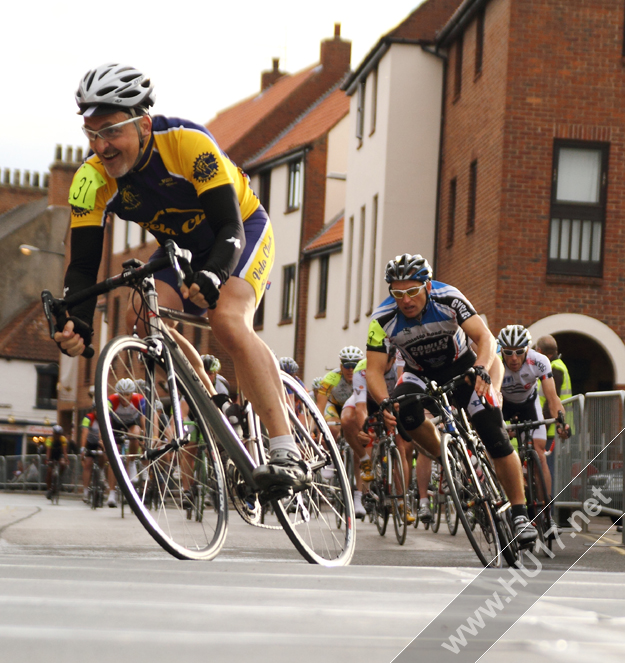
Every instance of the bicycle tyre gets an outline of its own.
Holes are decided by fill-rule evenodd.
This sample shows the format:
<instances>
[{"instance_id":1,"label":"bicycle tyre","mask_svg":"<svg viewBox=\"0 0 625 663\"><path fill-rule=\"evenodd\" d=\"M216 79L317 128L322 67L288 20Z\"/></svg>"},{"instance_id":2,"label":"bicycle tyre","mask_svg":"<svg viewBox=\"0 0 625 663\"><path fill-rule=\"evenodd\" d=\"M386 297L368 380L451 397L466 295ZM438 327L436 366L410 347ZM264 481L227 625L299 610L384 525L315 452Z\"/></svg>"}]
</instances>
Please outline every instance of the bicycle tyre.
<instances>
[{"instance_id":1,"label":"bicycle tyre","mask_svg":"<svg viewBox=\"0 0 625 663\"><path fill-rule=\"evenodd\" d=\"M98 490L100 481L99 478L98 469L96 469L97 457L93 459L91 479L90 492L90 505L93 511L99 506L99 492Z\"/></svg>"},{"instance_id":2,"label":"bicycle tyre","mask_svg":"<svg viewBox=\"0 0 625 663\"><path fill-rule=\"evenodd\" d=\"M459 522L459 517L453 500L450 495L445 495L445 516L447 525L450 535L454 536L457 534Z\"/></svg>"},{"instance_id":3,"label":"bicycle tyre","mask_svg":"<svg viewBox=\"0 0 625 663\"><path fill-rule=\"evenodd\" d=\"M294 378L280 370L280 375L284 390L293 394L293 400L286 398L291 431L303 458L313 469L313 479L311 487L290 497L273 502L275 513L285 532L298 551L308 562L329 567L347 565L351 561L355 547L354 507L351 489L340 452L325 420L305 389ZM332 470L333 474L329 481L321 475L321 467ZM335 525L340 509L343 514L340 528ZM300 412L294 411L291 401L302 408Z\"/></svg>"},{"instance_id":4,"label":"bicycle tyre","mask_svg":"<svg viewBox=\"0 0 625 663\"><path fill-rule=\"evenodd\" d=\"M473 478L470 468L470 463L458 447L462 443L449 434L444 434L441 443L441 452L444 470L450 494L452 498L466 534L480 562L486 567L501 568L502 564L502 558L500 545L496 527L490 504L480 500L479 494L473 483ZM477 524L473 530L466 515L468 508L473 508Z\"/></svg>"},{"instance_id":5,"label":"bicycle tyre","mask_svg":"<svg viewBox=\"0 0 625 663\"><path fill-rule=\"evenodd\" d=\"M192 372L178 355L177 347L167 338L163 338L163 345L169 346L179 395L185 399L189 413L200 431L203 440L183 445L162 455L155 454L167 442L166 435L173 429L168 425L161 433L155 425L158 395L157 368L164 370L164 355L148 341L128 336L112 339L103 350L97 363L95 397L102 438L112 467L122 494L139 520L154 539L169 553L180 559L209 560L218 554L224 543L227 531L227 504L224 472L215 442L216 435L205 414L211 407L215 408L215 417L221 416L210 400L205 396ZM148 509L146 494L149 482L142 481L143 490L139 493L128 475L127 465L141 458L141 453L132 454L128 452L125 458L120 454L114 435L108 397L121 377L145 380L145 389L139 393L145 398L145 430L139 439L139 448L154 453L151 459L142 461L144 473L155 475L156 505L152 496L153 510ZM204 453L209 470L205 488L211 498L211 509L204 509L201 521L187 520L185 485L192 477L194 461Z\"/></svg>"},{"instance_id":6,"label":"bicycle tyre","mask_svg":"<svg viewBox=\"0 0 625 663\"><path fill-rule=\"evenodd\" d=\"M389 450L389 460L391 468L391 481L389 487L391 498L391 508L395 533L399 546L405 543L407 531L407 508L408 504L407 493L405 489L405 478L401 455L397 447L391 447Z\"/></svg>"},{"instance_id":7,"label":"bicycle tyre","mask_svg":"<svg viewBox=\"0 0 625 663\"><path fill-rule=\"evenodd\" d=\"M60 466L57 461L54 466L52 471L51 484L51 503L59 505L60 486Z\"/></svg>"},{"instance_id":8,"label":"bicycle tyre","mask_svg":"<svg viewBox=\"0 0 625 663\"><path fill-rule=\"evenodd\" d=\"M545 557L549 556L545 548L552 549L553 537L545 537L545 533L549 528L549 515L546 484L543 471L537 451L534 449L528 449L526 457L527 471L526 501L528 510L529 518L537 529L539 545Z\"/></svg>"},{"instance_id":9,"label":"bicycle tyre","mask_svg":"<svg viewBox=\"0 0 625 663\"><path fill-rule=\"evenodd\" d=\"M442 513L442 504L439 499L439 495L437 491L435 494L433 515L433 519L431 523L431 529L433 533L438 533L440 528Z\"/></svg>"},{"instance_id":10,"label":"bicycle tyre","mask_svg":"<svg viewBox=\"0 0 625 663\"><path fill-rule=\"evenodd\" d=\"M390 513L389 509L385 502L385 492L383 488L384 476L384 469L378 450L372 460L372 473L374 478L370 485L369 489L374 501L374 506L373 511L376 527L381 537L385 535Z\"/></svg>"}]
</instances>

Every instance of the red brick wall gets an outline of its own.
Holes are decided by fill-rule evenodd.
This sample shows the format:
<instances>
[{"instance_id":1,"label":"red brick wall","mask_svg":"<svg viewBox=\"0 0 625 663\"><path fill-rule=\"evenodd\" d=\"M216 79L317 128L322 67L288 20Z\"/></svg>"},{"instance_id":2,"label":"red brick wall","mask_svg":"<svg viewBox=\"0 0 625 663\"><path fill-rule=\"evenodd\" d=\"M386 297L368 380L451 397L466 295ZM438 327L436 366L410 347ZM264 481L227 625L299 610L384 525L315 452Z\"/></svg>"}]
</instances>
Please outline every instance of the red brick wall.
<instances>
[{"instance_id":1,"label":"red brick wall","mask_svg":"<svg viewBox=\"0 0 625 663\"><path fill-rule=\"evenodd\" d=\"M450 47L447 68L445 98L445 123L443 141L437 262L435 278L455 285L470 299L479 312L487 315L491 326L495 320L498 253L498 228L500 216L504 117L506 92L508 19L510 0L493 0L488 6L485 18L482 73L475 75L476 20L472 21L465 31L463 42L463 64L462 85L459 97L454 95L456 60L458 53L457 42ZM475 230L467 234L470 163L477 159L477 189ZM457 178L455 225L453 246L447 247L450 180Z\"/></svg>"},{"instance_id":2,"label":"red brick wall","mask_svg":"<svg viewBox=\"0 0 625 663\"><path fill-rule=\"evenodd\" d=\"M576 313L596 317L625 338L625 321L620 304L625 293L619 262L623 254L625 226L622 215L625 177L623 159L625 115L623 93L623 3L615 0L523 0L491 0L486 8L483 74L473 81L473 56L475 40L475 20L466 28L464 40L464 73L460 99L452 100L455 52L451 46L447 83L437 277L460 288L487 317L495 334L504 324L517 323L528 325L551 314ZM575 138L610 142L608 197L604 242L604 274L602 279L547 276L547 254L554 138ZM479 159L476 232L468 236L464 233L467 212L469 164L475 158ZM446 247L449 179L458 176L456 238L452 249Z\"/></svg>"},{"instance_id":3,"label":"red brick wall","mask_svg":"<svg viewBox=\"0 0 625 663\"><path fill-rule=\"evenodd\" d=\"M47 193L47 189L10 185L0 185L0 214L10 210L17 206L39 200L46 197Z\"/></svg>"}]
</instances>

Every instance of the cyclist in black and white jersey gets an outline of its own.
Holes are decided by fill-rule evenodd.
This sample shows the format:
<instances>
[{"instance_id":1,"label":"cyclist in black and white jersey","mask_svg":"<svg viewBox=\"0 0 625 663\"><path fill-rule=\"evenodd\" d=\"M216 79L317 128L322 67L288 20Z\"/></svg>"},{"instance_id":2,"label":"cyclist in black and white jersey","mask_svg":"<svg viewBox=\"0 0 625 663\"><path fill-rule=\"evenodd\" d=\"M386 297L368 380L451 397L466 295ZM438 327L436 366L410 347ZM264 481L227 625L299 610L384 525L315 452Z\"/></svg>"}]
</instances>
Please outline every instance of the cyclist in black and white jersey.
<instances>
[{"instance_id":1,"label":"cyclist in black and white jersey","mask_svg":"<svg viewBox=\"0 0 625 663\"><path fill-rule=\"evenodd\" d=\"M369 328L367 347L367 388L377 403L389 396L383 375L386 358L385 338L398 348L406 362L406 368L392 395L424 392L426 388L425 378L444 383L473 367L476 375L474 385L464 384L455 389L453 396L458 406L465 408L494 462L496 471L510 501L515 533L522 547L531 545L537 536L537 531L528 519L520 460L511 445L488 371L496 358L496 340L469 301L462 293L452 286L432 280L432 271L428 262L420 255L404 254L387 263L385 278L389 286L390 296L374 311ZM423 401L402 405L398 413L399 419L414 441L433 456L440 459L440 440L436 427L425 417ZM388 424L393 425L397 422L392 413L385 413ZM468 346L468 337L474 343L475 352Z\"/></svg>"},{"instance_id":2,"label":"cyclist in black and white jersey","mask_svg":"<svg viewBox=\"0 0 625 663\"><path fill-rule=\"evenodd\" d=\"M564 407L557 393L549 358L530 348L531 336L528 330L521 325L509 325L500 331L498 338L504 366L504 376L502 384L503 412L504 419L509 420L516 416L521 421L542 421L543 415L538 392L538 385L540 381L552 417L557 417L559 412L564 412ZM547 434L543 425L534 432L533 443L539 457L545 480L548 495L551 495L551 478L545 454ZM568 437L568 425L558 425L557 431L561 438ZM551 526L555 528L555 523L550 519Z\"/></svg>"}]
</instances>

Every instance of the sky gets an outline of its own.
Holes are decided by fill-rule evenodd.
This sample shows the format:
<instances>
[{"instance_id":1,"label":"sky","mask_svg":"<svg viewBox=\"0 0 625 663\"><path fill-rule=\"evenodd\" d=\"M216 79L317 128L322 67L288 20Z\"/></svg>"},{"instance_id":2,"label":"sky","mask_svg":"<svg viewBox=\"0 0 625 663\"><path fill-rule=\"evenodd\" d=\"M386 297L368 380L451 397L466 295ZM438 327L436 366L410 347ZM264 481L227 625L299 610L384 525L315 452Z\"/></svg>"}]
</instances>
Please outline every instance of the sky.
<instances>
[{"instance_id":1,"label":"sky","mask_svg":"<svg viewBox=\"0 0 625 663\"><path fill-rule=\"evenodd\" d=\"M150 76L155 86L156 102L152 113L176 116L205 124L218 112L259 91L261 71L272 69L272 58L280 57L280 69L291 74L319 61L320 41L334 37L334 23L341 23L341 38L352 41L352 69L356 68L379 39L412 12L424 0L391 0L383 3L370 0L316 0L312 4L290 0L238 0L234 1L196 0L156 3L110 0L105 3L31 0L9 3L2 10L3 34L0 43L0 167L46 173L54 158L56 144L87 148L73 94L85 72L108 61L132 65Z\"/></svg>"}]
</instances>

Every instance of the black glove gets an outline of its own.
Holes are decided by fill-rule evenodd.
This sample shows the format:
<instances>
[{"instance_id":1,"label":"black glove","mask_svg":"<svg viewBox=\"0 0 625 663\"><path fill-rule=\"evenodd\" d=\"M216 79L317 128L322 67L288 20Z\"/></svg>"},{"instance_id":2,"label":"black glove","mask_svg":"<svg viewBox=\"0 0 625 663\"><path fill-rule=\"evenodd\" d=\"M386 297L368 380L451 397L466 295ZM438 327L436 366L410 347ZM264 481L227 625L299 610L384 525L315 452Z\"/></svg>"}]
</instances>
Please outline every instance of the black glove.
<instances>
[{"instance_id":1,"label":"black glove","mask_svg":"<svg viewBox=\"0 0 625 663\"><path fill-rule=\"evenodd\" d=\"M81 336L84 341L86 349L91 345L93 333L91 326L79 318L70 315L65 322L72 321L74 324L74 332ZM67 352L57 342L57 345L62 353L69 356ZM59 330L57 325L58 331L62 332L65 323Z\"/></svg>"},{"instance_id":2,"label":"black glove","mask_svg":"<svg viewBox=\"0 0 625 663\"><path fill-rule=\"evenodd\" d=\"M220 295L220 291L219 289L222 285L219 278L213 273L202 269L201 271L195 272L193 276L193 283L196 283L200 287L200 291L207 303L210 309L215 309Z\"/></svg>"},{"instance_id":3,"label":"black glove","mask_svg":"<svg viewBox=\"0 0 625 663\"><path fill-rule=\"evenodd\" d=\"M479 365L475 365L473 368L475 373L475 377L480 377L486 384L491 384L491 379L489 374L483 366Z\"/></svg>"}]
</instances>

